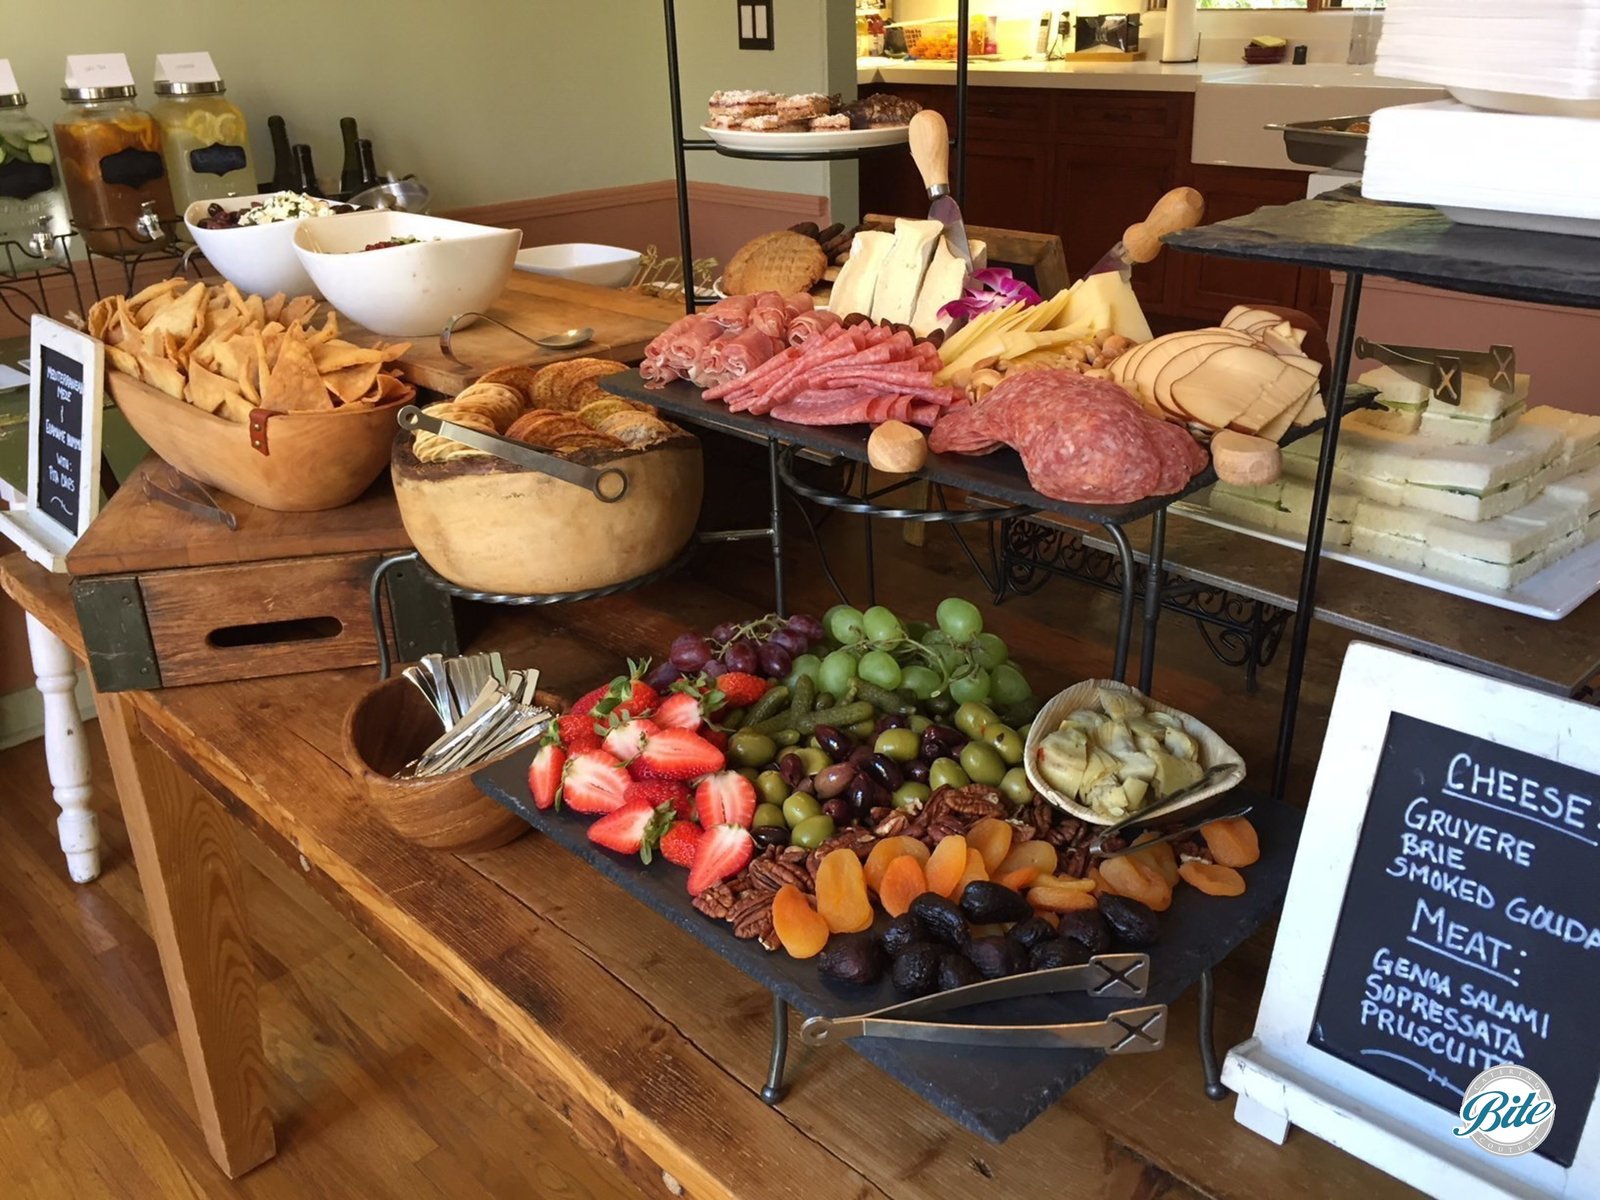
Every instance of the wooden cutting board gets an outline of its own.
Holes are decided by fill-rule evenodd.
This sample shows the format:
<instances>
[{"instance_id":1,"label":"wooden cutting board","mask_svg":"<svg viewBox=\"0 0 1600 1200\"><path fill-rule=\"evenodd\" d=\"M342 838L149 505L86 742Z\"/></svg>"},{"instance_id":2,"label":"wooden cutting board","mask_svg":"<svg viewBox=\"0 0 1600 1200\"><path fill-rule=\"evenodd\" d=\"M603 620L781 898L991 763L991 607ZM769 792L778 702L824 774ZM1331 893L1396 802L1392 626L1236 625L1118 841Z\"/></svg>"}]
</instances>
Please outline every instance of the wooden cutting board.
<instances>
[{"instance_id":1,"label":"wooden cutting board","mask_svg":"<svg viewBox=\"0 0 1600 1200\"><path fill-rule=\"evenodd\" d=\"M514 270L506 288L488 315L534 337L585 325L595 328L594 341L574 349L555 351L542 349L496 326L481 321L452 335L452 348L459 362L444 356L435 337L413 339L412 348L397 364L406 378L418 386L453 396L485 372L505 365L540 364L581 356L637 360L654 337L684 313L681 302L557 279Z\"/></svg>"}]
</instances>

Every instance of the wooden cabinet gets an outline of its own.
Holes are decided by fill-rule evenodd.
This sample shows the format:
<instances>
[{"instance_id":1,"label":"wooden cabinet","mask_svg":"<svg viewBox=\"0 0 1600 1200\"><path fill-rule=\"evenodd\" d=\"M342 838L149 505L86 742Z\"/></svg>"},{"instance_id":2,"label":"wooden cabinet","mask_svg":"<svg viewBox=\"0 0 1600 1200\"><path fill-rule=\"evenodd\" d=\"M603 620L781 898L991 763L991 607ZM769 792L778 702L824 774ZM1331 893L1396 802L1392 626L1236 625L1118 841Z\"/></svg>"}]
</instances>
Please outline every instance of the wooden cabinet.
<instances>
[{"instance_id":1,"label":"wooden cabinet","mask_svg":"<svg viewBox=\"0 0 1600 1200\"><path fill-rule=\"evenodd\" d=\"M973 224L1057 234L1062 240L1069 270L1078 274L1092 266L1165 191L1187 183L1207 196L1209 220L1219 220L1304 197L1305 177L1301 172L1192 165L1193 96L1183 93L973 87L969 93L966 216ZM1299 307L1327 324L1331 288L1328 273L1289 266L1239 262L1167 251L1153 263L1135 269L1134 288L1154 325L1163 329L1214 323L1234 304L1263 303ZM909 156L891 152L862 159L860 194L862 213L921 215L926 195ZM955 89L949 86L879 85L863 90L892 92L941 111L954 128Z\"/></svg>"}]
</instances>

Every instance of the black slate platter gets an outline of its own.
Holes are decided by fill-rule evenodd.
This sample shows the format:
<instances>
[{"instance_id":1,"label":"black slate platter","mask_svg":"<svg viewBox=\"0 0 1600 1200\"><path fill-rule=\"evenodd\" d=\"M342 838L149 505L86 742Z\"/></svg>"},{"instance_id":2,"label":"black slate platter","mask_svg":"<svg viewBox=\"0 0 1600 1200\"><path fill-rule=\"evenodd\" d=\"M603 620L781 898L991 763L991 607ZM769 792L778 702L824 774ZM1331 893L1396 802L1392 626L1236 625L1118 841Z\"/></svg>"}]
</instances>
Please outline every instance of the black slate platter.
<instances>
[{"instance_id":1,"label":"black slate platter","mask_svg":"<svg viewBox=\"0 0 1600 1200\"><path fill-rule=\"evenodd\" d=\"M1260 834L1262 860L1245 871L1249 890L1238 898L1213 898L1180 886L1169 911L1160 915L1161 941L1150 949L1152 985L1147 999L1095 1000L1076 994L997 1003L940 1019L978 1023L1054 1023L1100 1019L1121 1008L1175 1001L1282 906L1303 816L1299 810L1261 798L1250 818ZM685 871L660 861L650 866L595 846L586 839L587 819L569 812L539 811L531 805L525 781L532 753L512 757L473 776L480 789L702 943L804 1015L846 1016L874 1010L903 1000L886 979L871 988L842 985L822 978L814 961L797 961L733 936L727 923L709 920L690 906ZM1017 1133L1105 1060L1100 1051L983 1049L866 1038L849 1041L850 1047L965 1128L998 1143ZM1197 1052L1193 1045L1169 1045L1162 1053L1189 1056Z\"/></svg>"}]
</instances>

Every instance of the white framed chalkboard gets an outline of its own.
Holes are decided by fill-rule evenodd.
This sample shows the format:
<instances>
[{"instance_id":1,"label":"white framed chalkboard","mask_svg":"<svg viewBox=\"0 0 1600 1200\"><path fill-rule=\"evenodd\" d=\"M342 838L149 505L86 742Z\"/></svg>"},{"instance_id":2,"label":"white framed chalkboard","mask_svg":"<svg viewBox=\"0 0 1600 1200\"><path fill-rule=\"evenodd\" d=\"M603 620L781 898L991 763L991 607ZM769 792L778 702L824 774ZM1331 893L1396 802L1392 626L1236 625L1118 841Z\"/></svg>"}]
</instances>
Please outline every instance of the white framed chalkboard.
<instances>
[{"instance_id":1,"label":"white framed chalkboard","mask_svg":"<svg viewBox=\"0 0 1600 1200\"><path fill-rule=\"evenodd\" d=\"M103 389L103 348L99 340L40 314L31 320L31 371L29 389L28 481L24 504L0 515L0 531L31 558L54 571L64 571L66 554L96 516L99 504Z\"/></svg>"},{"instance_id":2,"label":"white framed chalkboard","mask_svg":"<svg viewBox=\"0 0 1600 1200\"><path fill-rule=\"evenodd\" d=\"M1600 709L1358 642L1344 662L1254 1035L1229 1053L1222 1078L1238 1095L1236 1118L1265 1136L1282 1143L1291 1124L1332 1142L1430 1194L1442 1197L1600 1197L1600 846ZM1522 1153L1494 1152L1456 1130L1469 1128L1461 1109L1481 1071L1508 1064L1535 1072L1547 1087L1536 1099L1554 1103L1535 1148Z\"/></svg>"}]
</instances>

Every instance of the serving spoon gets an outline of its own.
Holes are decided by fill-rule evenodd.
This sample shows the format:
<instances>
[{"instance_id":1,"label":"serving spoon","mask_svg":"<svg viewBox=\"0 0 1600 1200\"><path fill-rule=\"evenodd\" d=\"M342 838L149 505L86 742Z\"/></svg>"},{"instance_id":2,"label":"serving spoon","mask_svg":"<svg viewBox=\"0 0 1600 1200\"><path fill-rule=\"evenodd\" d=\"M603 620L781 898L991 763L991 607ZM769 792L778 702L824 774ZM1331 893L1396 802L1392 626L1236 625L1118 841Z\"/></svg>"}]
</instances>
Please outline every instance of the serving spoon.
<instances>
[{"instance_id":1,"label":"serving spoon","mask_svg":"<svg viewBox=\"0 0 1600 1200\"><path fill-rule=\"evenodd\" d=\"M526 341L544 348L558 350L576 347L591 341L596 333L593 327L578 327L536 337L527 334L501 321L482 313L468 312L453 315L441 332L439 339L440 348L445 357L457 362L461 361L453 352L451 346L452 337L458 324L474 319L485 321L509 332Z\"/></svg>"}]
</instances>

